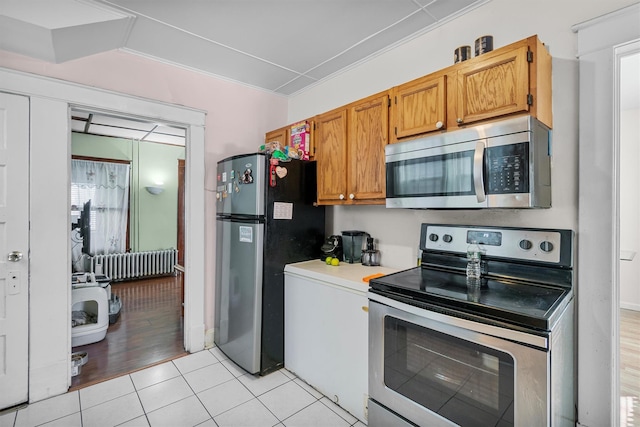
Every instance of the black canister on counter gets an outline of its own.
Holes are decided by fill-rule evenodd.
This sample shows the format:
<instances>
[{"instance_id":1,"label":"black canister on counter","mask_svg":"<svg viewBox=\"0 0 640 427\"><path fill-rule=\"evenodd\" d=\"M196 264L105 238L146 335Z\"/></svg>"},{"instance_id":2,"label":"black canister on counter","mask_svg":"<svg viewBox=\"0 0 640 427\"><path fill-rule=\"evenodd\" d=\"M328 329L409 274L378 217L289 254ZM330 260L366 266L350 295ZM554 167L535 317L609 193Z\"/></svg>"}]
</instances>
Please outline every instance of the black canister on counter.
<instances>
[{"instance_id":1,"label":"black canister on counter","mask_svg":"<svg viewBox=\"0 0 640 427\"><path fill-rule=\"evenodd\" d=\"M475 55L476 57L484 53L489 52L493 50L493 36L489 35L485 35L480 37L475 40Z\"/></svg>"},{"instance_id":2,"label":"black canister on counter","mask_svg":"<svg viewBox=\"0 0 640 427\"><path fill-rule=\"evenodd\" d=\"M470 58L471 56L471 47L467 45L468 46L461 46L455 49L454 54L454 64L457 63L464 61Z\"/></svg>"}]
</instances>

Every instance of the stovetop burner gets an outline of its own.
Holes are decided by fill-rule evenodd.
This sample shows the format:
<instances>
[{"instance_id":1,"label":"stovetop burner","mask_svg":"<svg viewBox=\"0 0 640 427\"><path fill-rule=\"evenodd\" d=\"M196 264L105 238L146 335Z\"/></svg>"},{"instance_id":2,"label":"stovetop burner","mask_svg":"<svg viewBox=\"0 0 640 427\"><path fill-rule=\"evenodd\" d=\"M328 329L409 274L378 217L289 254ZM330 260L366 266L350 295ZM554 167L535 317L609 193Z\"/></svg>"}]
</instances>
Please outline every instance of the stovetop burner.
<instances>
[{"instance_id":1,"label":"stovetop burner","mask_svg":"<svg viewBox=\"0 0 640 427\"><path fill-rule=\"evenodd\" d=\"M498 320L549 331L556 310L562 303L571 290L527 283L521 283L488 278L483 278L481 287L467 288L466 276L460 273L434 270L417 267L375 279L370 282L371 290L389 296L388 293L400 295L418 302L461 310L471 314L481 314Z\"/></svg>"},{"instance_id":2,"label":"stovetop burner","mask_svg":"<svg viewBox=\"0 0 640 427\"><path fill-rule=\"evenodd\" d=\"M499 322L542 331L549 331L573 296L572 285L572 261L571 252L572 232L568 230L518 229L511 228L429 225L423 223L421 240L422 266L370 280L370 291L394 299L426 307L437 307L452 314L468 314ZM486 273L481 280L482 287L468 287L464 268L466 248L471 239L478 241L486 248Z\"/></svg>"}]
</instances>

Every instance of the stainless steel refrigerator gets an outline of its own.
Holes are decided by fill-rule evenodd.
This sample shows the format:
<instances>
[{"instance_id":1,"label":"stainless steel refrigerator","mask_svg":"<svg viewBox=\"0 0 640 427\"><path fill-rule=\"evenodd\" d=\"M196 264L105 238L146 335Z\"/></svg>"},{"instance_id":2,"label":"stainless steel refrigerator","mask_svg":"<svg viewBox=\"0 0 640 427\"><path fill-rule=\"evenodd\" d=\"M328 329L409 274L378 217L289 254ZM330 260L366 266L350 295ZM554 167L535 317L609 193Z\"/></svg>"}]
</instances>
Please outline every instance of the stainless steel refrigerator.
<instances>
[{"instance_id":1,"label":"stainless steel refrigerator","mask_svg":"<svg viewBox=\"0 0 640 427\"><path fill-rule=\"evenodd\" d=\"M319 258L325 232L325 208L316 206L316 162L295 160L273 164L268 155L258 153L230 157L219 162L217 166L216 207L216 278L214 332L214 342L230 359L250 373L263 375L284 366L284 264Z\"/></svg>"}]
</instances>

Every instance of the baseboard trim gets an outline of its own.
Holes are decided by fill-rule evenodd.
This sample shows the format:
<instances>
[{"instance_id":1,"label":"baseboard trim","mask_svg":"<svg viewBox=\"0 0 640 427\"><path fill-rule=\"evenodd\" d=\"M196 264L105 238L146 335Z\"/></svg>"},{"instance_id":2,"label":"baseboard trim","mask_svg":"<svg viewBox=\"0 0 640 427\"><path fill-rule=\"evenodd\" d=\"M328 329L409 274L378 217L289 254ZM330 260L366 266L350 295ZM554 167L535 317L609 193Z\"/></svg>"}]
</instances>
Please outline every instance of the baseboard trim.
<instances>
[{"instance_id":1,"label":"baseboard trim","mask_svg":"<svg viewBox=\"0 0 640 427\"><path fill-rule=\"evenodd\" d=\"M620 308L629 310L640 311L640 304L634 303L624 302L620 302Z\"/></svg>"}]
</instances>

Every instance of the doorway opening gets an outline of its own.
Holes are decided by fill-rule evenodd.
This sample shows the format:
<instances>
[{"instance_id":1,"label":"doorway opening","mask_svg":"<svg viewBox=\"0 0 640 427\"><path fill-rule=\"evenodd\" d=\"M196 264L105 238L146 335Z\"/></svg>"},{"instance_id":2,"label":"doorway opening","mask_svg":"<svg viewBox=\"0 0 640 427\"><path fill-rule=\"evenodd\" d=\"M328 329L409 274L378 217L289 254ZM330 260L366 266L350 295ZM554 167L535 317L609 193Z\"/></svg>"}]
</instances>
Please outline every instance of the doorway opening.
<instances>
[{"instance_id":1,"label":"doorway opening","mask_svg":"<svg viewBox=\"0 0 640 427\"><path fill-rule=\"evenodd\" d=\"M72 329L72 351L86 357L85 362L72 378L71 389L77 389L188 354L184 348L184 227L185 165L187 132L183 127L115 114L77 109L71 109L72 189L78 187L81 195L75 198L72 190L72 249L81 247L82 254L72 253L72 271L74 279L91 280L93 275L103 278L102 288L93 291L108 295L106 307L110 311L106 335L83 336ZM100 174L85 166L125 162L129 167L126 171L110 170L109 175L99 182ZM123 206L125 221L117 232L101 223L114 222L112 213L120 209L118 202ZM77 222L74 214L89 203L89 215ZM72 284L72 314L85 306L75 304L76 291ZM78 222L89 223L90 232L79 233ZM111 187L116 191L120 190L122 202L107 194ZM73 172L77 162L80 174ZM81 284L84 293L88 290ZM118 173L128 175L117 177Z\"/></svg>"},{"instance_id":2,"label":"doorway opening","mask_svg":"<svg viewBox=\"0 0 640 427\"><path fill-rule=\"evenodd\" d=\"M640 192L637 187L640 182L640 174L637 167L640 161L640 39L638 41L616 48L616 85L617 135L619 150L618 164L619 168L619 246L619 304L618 311L619 345L618 350L620 413L620 427L637 425L640 417L640 339L638 332L640 325L640 248Z\"/></svg>"}]
</instances>

